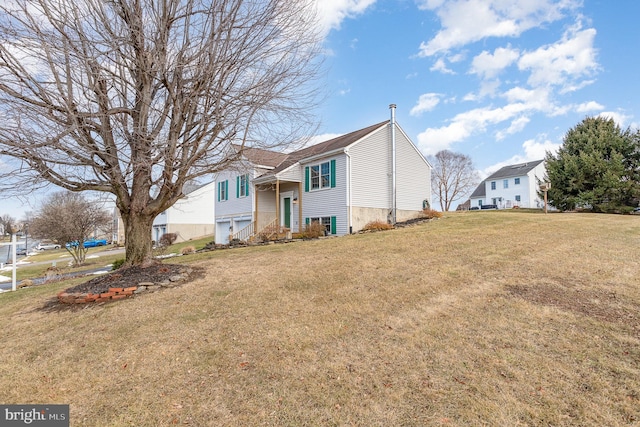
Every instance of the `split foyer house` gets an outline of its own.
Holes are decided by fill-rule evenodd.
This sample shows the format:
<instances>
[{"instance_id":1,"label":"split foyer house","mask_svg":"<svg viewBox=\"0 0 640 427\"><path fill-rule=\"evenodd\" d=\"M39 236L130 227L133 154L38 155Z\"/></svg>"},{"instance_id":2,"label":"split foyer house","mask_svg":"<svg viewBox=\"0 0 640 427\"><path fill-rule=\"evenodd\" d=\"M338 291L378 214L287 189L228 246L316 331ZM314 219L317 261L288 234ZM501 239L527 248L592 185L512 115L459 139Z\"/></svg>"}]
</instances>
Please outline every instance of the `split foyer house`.
<instances>
[{"instance_id":1,"label":"split foyer house","mask_svg":"<svg viewBox=\"0 0 640 427\"><path fill-rule=\"evenodd\" d=\"M527 208L541 208L545 205L538 195L539 183L543 181L546 171L544 160L538 160L503 167L484 180L470 196L470 208L480 208L484 205L494 205L499 209L518 207Z\"/></svg>"},{"instance_id":2,"label":"split foyer house","mask_svg":"<svg viewBox=\"0 0 640 427\"><path fill-rule=\"evenodd\" d=\"M359 231L371 221L396 222L419 216L426 202L430 202L431 166L395 120L395 106L391 105L391 119L288 154L250 148L240 151L240 158L233 166L218 174L216 179L215 228L216 243L228 243L230 239L246 240L267 230L301 232L308 223L321 222L329 235L343 235Z\"/></svg>"}]
</instances>

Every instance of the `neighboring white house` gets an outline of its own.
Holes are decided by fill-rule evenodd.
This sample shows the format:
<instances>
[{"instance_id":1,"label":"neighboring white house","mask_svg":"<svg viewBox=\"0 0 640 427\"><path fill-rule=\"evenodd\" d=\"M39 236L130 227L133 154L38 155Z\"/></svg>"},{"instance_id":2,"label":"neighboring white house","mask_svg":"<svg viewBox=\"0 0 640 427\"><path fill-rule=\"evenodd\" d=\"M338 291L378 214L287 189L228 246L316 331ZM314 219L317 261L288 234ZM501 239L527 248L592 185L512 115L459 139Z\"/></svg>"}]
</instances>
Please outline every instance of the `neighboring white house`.
<instances>
[{"instance_id":1,"label":"neighboring white house","mask_svg":"<svg viewBox=\"0 0 640 427\"><path fill-rule=\"evenodd\" d=\"M214 220L215 216L215 202L216 188L215 181L207 184L195 186L184 186L184 196L180 199L172 206L157 216L154 220L153 224L152 239L157 242L166 233L174 233L178 236L176 242L180 242L213 235L215 230L215 224Z\"/></svg>"},{"instance_id":2,"label":"neighboring white house","mask_svg":"<svg viewBox=\"0 0 640 427\"><path fill-rule=\"evenodd\" d=\"M512 208L516 206L524 208L544 208L544 202L538 195L539 184L543 181L546 171L544 160L538 160L529 162L506 166L498 170L483 181L470 196L470 206L480 208L484 205L495 205L499 209Z\"/></svg>"},{"instance_id":3,"label":"neighboring white house","mask_svg":"<svg viewBox=\"0 0 640 427\"><path fill-rule=\"evenodd\" d=\"M431 166L410 139L395 121L395 106L391 105L391 119L289 154L276 153L264 150L244 149L241 161L216 177L216 243L227 243L231 237L243 240L272 227L297 232L302 231L305 224L318 221L326 227L327 234L342 235L359 231L370 221L396 222L416 217L421 213L425 202L431 202Z\"/></svg>"}]
</instances>

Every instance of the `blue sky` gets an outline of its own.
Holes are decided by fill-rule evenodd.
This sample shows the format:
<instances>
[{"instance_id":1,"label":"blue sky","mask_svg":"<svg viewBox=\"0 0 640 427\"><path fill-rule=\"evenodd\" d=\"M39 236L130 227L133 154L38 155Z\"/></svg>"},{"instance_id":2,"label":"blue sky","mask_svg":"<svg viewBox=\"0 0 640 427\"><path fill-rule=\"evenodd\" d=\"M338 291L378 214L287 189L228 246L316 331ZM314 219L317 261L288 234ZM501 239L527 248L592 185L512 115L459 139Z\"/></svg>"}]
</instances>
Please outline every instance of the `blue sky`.
<instances>
[{"instance_id":1,"label":"blue sky","mask_svg":"<svg viewBox=\"0 0 640 427\"><path fill-rule=\"evenodd\" d=\"M638 65L640 2L633 0L558 0L322 0L320 8L327 33L326 39L329 97L322 107L322 132L329 134L345 133L389 118L389 103L397 103L397 121L427 157L444 148L469 155L483 177L504 165L543 158L547 150L556 150L565 133L587 116L603 115L614 118L623 128L637 128L640 121L640 91Z\"/></svg>"},{"instance_id":2,"label":"blue sky","mask_svg":"<svg viewBox=\"0 0 640 427\"><path fill-rule=\"evenodd\" d=\"M565 133L587 116L601 115L614 118L623 128L640 128L640 94L638 49L640 45L640 1L633 0L329 0L317 0L325 37L327 97L319 109L320 130L317 141L362 128L389 118L389 103L397 104L397 121L426 157L447 149L469 155L483 178L503 165L544 158L546 150L557 150ZM33 199L30 205L3 199L0 214L8 213L18 219L38 206Z\"/></svg>"}]
</instances>

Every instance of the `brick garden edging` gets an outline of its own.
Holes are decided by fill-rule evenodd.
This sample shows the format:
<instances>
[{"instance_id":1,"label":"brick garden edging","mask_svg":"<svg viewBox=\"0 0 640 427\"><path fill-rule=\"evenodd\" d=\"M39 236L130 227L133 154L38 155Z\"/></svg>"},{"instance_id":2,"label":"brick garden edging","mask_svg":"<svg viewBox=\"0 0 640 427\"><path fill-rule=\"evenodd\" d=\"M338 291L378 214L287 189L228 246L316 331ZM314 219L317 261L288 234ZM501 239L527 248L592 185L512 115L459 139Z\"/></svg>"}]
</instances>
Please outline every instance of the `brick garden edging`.
<instances>
[{"instance_id":1,"label":"brick garden edging","mask_svg":"<svg viewBox=\"0 0 640 427\"><path fill-rule=\"evenodd\" d=\"M117 300L126 298L133 295L138 288L138 286L131 286L133 287L121 288L109 288L108 292L99 294L87 293L68 293L64 290L57 294L59 303L70 304L80 304L96 302L106 302L112 300Z\"/></svg>"},{"instance_id":2,"label":"brick garden edging","mask_svg":"<svg viewBox=\"0 0 640 427\"><path fill-rule=\"evenodd\" d=\"M75 304L98 303L124 299L139 294L147 292L154 292L163 288L174 287L187 279L192 271L190 267L183 272L172 276L160 283L148 282L142 282L135 286L127 287L110 287L108 291L100 294L88 293L68 292L65 289L57 294L58 302L65 304Z\"/></svg>"}]
</instances>

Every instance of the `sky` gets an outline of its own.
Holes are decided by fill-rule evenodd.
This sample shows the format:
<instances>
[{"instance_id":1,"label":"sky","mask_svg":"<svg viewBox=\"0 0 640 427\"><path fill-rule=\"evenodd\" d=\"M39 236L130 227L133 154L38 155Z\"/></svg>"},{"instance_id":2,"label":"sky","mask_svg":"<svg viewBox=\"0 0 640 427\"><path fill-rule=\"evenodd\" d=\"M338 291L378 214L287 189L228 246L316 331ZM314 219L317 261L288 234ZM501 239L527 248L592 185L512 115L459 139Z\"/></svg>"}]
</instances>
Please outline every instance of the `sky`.
<instances>
[{"instance_id":1,"label":"sky","mask_svg":"<svg viewBox=\"0 0 640 427\"><path fill-rule=\"evenodd\" d=\"M321 109L322 134L346 133L389 118L389 103L397 104L396 117L399 124L426 157L445 149L468 155L483 178L505 165L544 158L546 151L556 151L566 132L588 116L610 116L623 128L638 128L640 123L640 90L637 52L640 45L640 2L633 0L557 0L323 0L320 7L326 33L329 97Z\"/></svg>"},{"instance_id":2,"label":"sky","mask_svg":"<svg viewBox=\"0 0 640 427\"><path fill-rule=\"evenodd\" d=\"M640 0L317 0L324 38L326 96L318 111L320 126L317 142L389 119L389 104L397 104L396 121L427 158L444 149L468 155L483 178L503 166L542 158L559 147L566 132L588 116L612 117L623 129L640 127L640 93L638 49L640 45ZM0 213L22 218L25 211L37 209L37 200L24 205L20 201L0 200Z\"/></svg>"}]
</instances>

